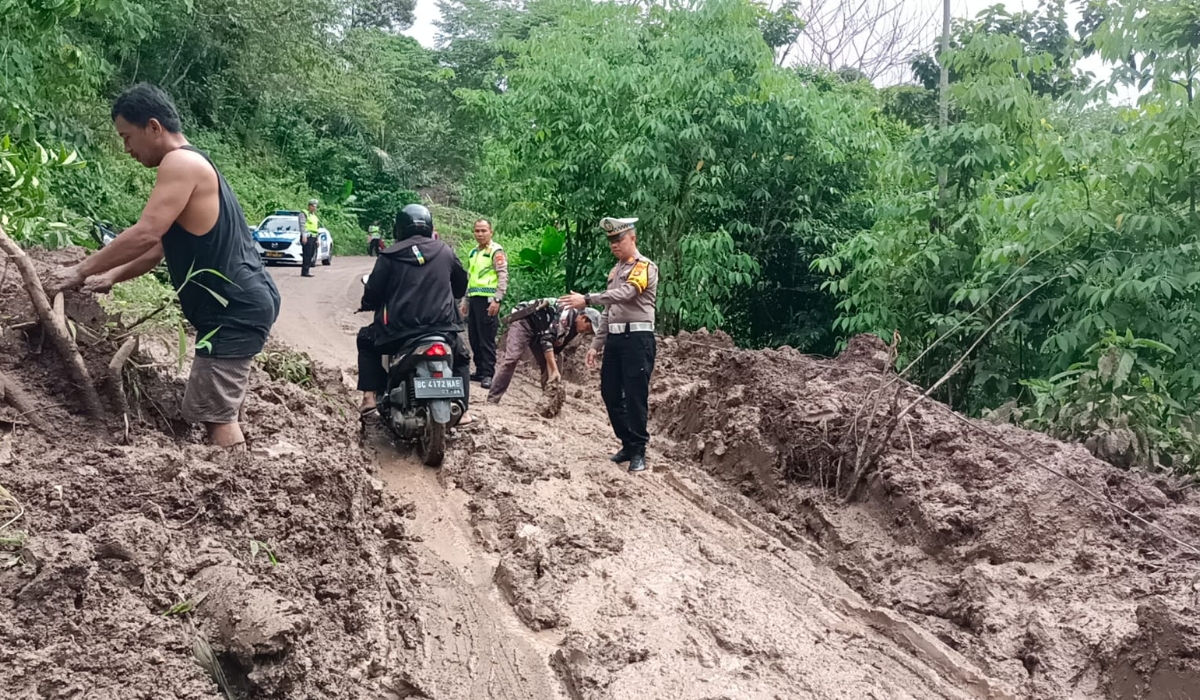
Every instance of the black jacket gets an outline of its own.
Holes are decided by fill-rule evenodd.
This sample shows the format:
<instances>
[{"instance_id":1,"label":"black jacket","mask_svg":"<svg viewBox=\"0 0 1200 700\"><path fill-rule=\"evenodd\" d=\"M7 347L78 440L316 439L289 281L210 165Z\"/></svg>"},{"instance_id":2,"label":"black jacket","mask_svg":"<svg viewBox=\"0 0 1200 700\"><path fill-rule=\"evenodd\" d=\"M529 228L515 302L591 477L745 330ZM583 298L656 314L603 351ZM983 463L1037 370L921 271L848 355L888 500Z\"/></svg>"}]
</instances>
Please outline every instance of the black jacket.
<instances>
[{"instance_id":1,"label":"black jacket","mask_svg":"<svg viewBox=\"0 0 1200 700\"><path fill-rule=\"evenodd\" d=\"M381 252L364 288L362 309L375 311L375 342L377 346L411 340L422 334L430 332L451 333L461 331L461 319L455 301L466 294L468 275L452 248L442 241L422 236L415 236L395 243Z\"/></svg>"}]
</instances>

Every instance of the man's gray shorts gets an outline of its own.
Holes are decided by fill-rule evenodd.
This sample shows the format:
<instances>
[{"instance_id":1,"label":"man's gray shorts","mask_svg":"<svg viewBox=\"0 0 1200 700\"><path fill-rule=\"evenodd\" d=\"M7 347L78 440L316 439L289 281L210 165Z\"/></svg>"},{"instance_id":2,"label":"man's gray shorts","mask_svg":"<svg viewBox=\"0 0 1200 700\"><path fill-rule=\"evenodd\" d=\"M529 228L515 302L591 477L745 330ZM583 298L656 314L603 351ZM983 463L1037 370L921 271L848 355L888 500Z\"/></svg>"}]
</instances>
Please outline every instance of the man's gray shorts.
<instances>
[{"instance_id":1,"label":"man's gray shorts","mask_svg":"<svg viewBox=\"0 0 1200 700\"><path fill-rule=\"evenodd\" d=\"M194 360L186 387L181 411L185 420L192 423L229 424L239 422L239 413L247 392L250 369L254 358L217 358L197 356Z\"/></svg>"}]
</instances>

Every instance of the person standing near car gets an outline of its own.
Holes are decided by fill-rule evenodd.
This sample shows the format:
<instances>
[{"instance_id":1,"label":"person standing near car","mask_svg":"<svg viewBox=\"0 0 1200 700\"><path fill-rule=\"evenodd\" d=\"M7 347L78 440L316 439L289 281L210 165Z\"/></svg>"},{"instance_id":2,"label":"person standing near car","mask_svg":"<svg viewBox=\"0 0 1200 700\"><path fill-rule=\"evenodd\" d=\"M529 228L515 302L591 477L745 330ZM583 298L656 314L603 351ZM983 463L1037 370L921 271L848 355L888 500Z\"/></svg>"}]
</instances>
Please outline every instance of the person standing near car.
<instances>
[{"instance_id":1,"label":"person standing near car","mask_svg":"<svg viewBox=\"0 0 1200 700\"><path fill-rule=\"evenodd\" d=\"M375 220L368 228L368 254L372 257L376 257L380 251L381 243L381 238L379 221Z\"/></svg>"},{"instance_id":2,"label":"person standing near car","mask_svg":"<svg viewBox=\"0 0 1200 700\"><path fill-rule=\"evenodd\" d=\"M320 203L315 198L308 201L308 211L305 216L304 227L301 233L302 253L302 277L313 277L311 269L314 264L318 249L319 229L320 225L317 210Z\"/></svg>"},{"instance_id":3,"label":"person standing near car","mask_svg":"<svg viewBox=\"0 0 1200 700\"><path fill-rule=\"evenodd\" d=\"M272 278L267 274L237 198L208 156L191 146L183 134L177 110L166 92L143 82L124 91L115 101L110 115L128 153L143 166L157 170L155 185L138 221L78 265L57 269L46 281L52 291L72 289L83 284L86 291L107 292L116 284L153 271L164 258L183 315L196 330L195 354L180 409L185 420L206 426L210 444L231 448L245 443L238 416L247 390L253 358L261 352L280 309L280 297Z\"/></svg>"},{"instance_id":4,"label":"person standing near car","mask_svg":"<svg viewBox=\"0 0 1200 700\"><path fill-rule=\"evenodd\" d=\"M646 470L645 452L648 441L648 400L650 379L656 358L655 321L655 305L658 276L657 265L638 252L634 217L622 219L606 217L599 223L606 234L611 252L619 260L607 277L607 290L600 294L582 294L573 292L560 298L560 305L565 308L583 309L596 303L605 307L586 359L587 366L594 369L598 353L604 353L601 374L601 393L615 434L623 447L609 459L617 463L629 462L630 473Z\"/></svg>"},{"instance_id":5,"label":"person standing near car","mask_svg":"<svg viewBox=\"0 0 1200 700\"><path fill-rule=\"evenodd\" d=\"M507 261L503 248L493 240L494 236L490 222L482 218L474 224L474 235L478 246L469 252L467 297L460 312L467 317L469 338L476 371L471 377L471 381L479 381L482 388L490 390L496 359L496 344L500 306L507 289L508 280Z\"/></svg>"}]
</instances>

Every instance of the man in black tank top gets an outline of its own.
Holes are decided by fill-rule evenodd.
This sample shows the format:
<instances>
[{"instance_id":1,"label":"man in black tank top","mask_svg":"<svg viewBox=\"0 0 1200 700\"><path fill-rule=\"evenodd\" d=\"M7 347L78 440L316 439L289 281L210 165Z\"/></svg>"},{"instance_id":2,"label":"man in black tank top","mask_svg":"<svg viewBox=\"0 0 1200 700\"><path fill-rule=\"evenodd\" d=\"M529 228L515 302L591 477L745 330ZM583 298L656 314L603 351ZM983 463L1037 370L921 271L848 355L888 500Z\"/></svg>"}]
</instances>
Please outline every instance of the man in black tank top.
<instances>
[{"instance_id":1,"label":"man in black tank top","mask_svg":"<svg viewBox=\"0 0 1200 700\"><path fill-rule=\"evenodd\" d=\"M126 90L115 102L111 115L128 153L146 167L158 169L156 183L139 221L104 248L78 265L57 271L49 286L64 290L84 283L87 290L106 293L114 284L151 272L164 258L185 318L196 328L196 353L182 406L185 419L206 425L211 443L228 447L243 444L244 438L238 421L253 357L261 352L281 306L275 283L265 271L237 198L206 154L190 146L182 133L179 117L171 99L159 88L143 83Z\"/></svg>"}]
</instances>

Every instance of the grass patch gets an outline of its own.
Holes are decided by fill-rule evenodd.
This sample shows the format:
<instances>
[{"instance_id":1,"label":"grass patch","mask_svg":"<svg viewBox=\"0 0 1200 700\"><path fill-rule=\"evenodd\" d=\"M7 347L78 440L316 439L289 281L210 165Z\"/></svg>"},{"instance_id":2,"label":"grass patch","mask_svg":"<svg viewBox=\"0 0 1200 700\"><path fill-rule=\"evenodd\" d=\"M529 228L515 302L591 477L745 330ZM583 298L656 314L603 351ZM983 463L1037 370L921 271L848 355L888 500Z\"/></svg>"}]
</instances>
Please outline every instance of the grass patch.
<instances>
[{"instance_id":1,"label":"grass patch","mask_svg":"<svg viewBox=\"0 0 1200 700\"><path fill-rule=\"evenodd\" d=\"M111 294L100 297L100 303L105 312L118 319L126 328L136 324L139 330L175 330L184 320L173 289L154 274L148 274L114 286Z\"/></svg>"},{"instance_id":2,"label":"grass patch","mask_svg":"<svg viewBox=\"0 0 1200 700\"><path fill-rule=\"evenodd\" d=\"M21 562L21 552L24 548L27 538L27 533L18 527L25 515L24 507L8 490L0 485L0 569L8 568L15 566Z\"/></svg>"},{"instance_id":3,"label":"grass patch","mask_svg":"<svg viewBox=\"0 0 1200 700\"><path fill-rule=\"evenodd\" d=\"M282 381L306 388L315 386L316 379L312 360L306 353L286 350L278 350L261 353L254 359L270 377L277 381Z\"/></svg>"},{"instance_id":4,"label":"grass patch","mask_svg":"<svg viewBox=\"0 0 1200 700\"><path fill-rule=\"evenodd\" d=\"M465 209L426 202L425 204L433 215L435 228L440 238L457 251L462 251L462 246L467 246L467 250L475 245L473 234L473 228L475 221L487 217Z\"/></svg>"}]
</instances>

